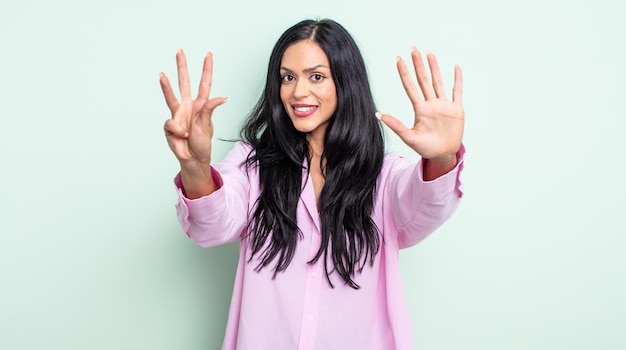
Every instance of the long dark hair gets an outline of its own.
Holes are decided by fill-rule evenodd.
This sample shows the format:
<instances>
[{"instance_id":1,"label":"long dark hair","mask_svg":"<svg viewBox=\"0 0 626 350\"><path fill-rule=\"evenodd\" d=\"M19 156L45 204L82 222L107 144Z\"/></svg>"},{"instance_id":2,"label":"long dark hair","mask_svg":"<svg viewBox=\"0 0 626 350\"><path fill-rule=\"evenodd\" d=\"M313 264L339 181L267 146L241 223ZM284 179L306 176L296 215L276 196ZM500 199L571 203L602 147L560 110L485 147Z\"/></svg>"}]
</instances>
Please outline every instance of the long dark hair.
<instances>
[{"instance_id":1,"label":"long dark hair","mask_svg":"<svg viewBox=\"0 0 626 350\"><path fill-rule=\"evenodd\" d=\"M246 161L247 168L258 167L262 192L256 203L248 228L251 258L260 253L260 262L256 269L260 270L277 258L274 269L274 275L286 269L293 259L298 239L302 237L296 221L296 210L303 186L302 179L303 163L309 165L311 160L306 134L296 130L285 110L280 98L280 65L285 50L291 45L302 40L311 40L319 44L327 56L337 93L337 107L330 119L326 130L322 160L325 182L320 195L321 243L318 252L309 263L314 263L323 257L327 279L331 286L330 274L336 272L350 287L359 288L353 279L357 270L361 272L367 262L372 264L381 244L380 232L371 218L378 176L381 170L384 156L383 136L380 123L375 117L376 111L363 59L357 46L350 34L339 24L329 19L319 20L305 20L296 24L283 33L275 45L270 57L264 93L249 115L241 133L242 139L253 147Z\"/></svg>"}]
</instances>

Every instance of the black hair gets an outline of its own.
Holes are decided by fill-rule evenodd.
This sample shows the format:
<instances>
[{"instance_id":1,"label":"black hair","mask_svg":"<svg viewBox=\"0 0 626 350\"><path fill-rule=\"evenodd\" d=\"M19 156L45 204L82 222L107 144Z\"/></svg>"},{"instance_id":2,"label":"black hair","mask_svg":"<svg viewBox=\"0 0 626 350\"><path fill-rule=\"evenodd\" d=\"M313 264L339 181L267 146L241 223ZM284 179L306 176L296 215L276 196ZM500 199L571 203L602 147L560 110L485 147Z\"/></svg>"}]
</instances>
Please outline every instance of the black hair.
<instances>
[{"instance_id":1,"label":"black hair","mask_svg":"<svg viewBox=\"0 0 626 350\"><path fill-rule=\"evenodd\" d=\"M273 48L269 61L265 89L257 104L250 113L241 133L243 140L251 145L252 149L246 161L247 168L258 167L262 192L255 204L248 227L248 235L251 252L250 262L255 255L260 254L257 271L265 267L277 258L274 268L274 275L286 269L293 259L298 239L302 237L296 221L296 210L303 187L302 178L303 164L310 165L311 158L306 134L296 130L283 106L280 96L281 77L280 66L284 52L290 45L303 40L311 40L320 46L328 58L337 94L337 107L327 126L321 162L325 182L319 198L319 207L321 222L321 242L318 252L309 263L314 263L323 257L327 279L331 286L330 274L336 272L344 282L355 289L360 287L354 280L355 272L361 272L368 261L372 264L381 244L380 231L371 218L378 177L383 164L384 148L381 124L375 116L376 110L363 59L357 45L346 29L332 19L305 20L294 25L283 33Z\"/></svg>"}]
</instances>

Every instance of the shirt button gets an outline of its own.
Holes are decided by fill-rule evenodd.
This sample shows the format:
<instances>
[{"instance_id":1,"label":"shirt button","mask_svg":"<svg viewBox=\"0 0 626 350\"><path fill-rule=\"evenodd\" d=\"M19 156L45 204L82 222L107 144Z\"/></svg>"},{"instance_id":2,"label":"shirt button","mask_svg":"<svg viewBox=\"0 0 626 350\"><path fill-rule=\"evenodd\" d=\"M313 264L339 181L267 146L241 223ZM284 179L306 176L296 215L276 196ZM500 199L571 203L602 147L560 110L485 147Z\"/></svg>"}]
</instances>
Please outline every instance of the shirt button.
<instances>
[{"instance_id":1,"label":"shirt button","mask_svg":"<svg viewBox=\"0 0 626 350\"><path fill-rule=\"evenodd\" d=\"M313 316L311 315L309 315L305 318L309 321L312 321L313 320Z\"/></svg>"}]
</instances>

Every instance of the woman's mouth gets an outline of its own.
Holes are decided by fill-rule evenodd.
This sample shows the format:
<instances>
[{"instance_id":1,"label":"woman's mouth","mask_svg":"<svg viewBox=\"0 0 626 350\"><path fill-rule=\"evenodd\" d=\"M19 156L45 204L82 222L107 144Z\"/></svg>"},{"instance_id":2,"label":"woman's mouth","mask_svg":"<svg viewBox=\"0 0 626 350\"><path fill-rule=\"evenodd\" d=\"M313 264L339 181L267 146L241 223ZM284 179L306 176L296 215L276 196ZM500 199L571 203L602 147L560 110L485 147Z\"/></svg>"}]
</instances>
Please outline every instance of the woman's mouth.
<instances>
[{"instance_id":1,"label":"woman's mouth","mask_svg":"<svg viewBox=\"0 0 626 350\"><path fill-rule=\"evenodd\" d=\"M307 117L313 114L317 110L318 106L313 105L309 105L297 104L296 105L292 105L293 111L295 116L303 118L303 117Z\"/></svg>"}]
</instances>

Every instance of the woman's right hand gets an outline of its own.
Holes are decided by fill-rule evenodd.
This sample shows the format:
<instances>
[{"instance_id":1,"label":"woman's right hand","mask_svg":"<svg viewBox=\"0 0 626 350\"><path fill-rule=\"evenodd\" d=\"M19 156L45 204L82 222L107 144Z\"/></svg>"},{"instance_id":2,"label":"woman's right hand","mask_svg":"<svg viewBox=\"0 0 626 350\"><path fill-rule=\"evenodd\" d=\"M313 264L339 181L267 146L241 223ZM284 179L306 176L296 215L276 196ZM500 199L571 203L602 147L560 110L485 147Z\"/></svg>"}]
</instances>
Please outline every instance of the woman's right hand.
<instances>
[{"instance_id":1,"label":"woman's right hand","mask_svg":"<svg viewBox=\"0 0 626 350\"><path fill-rule=\"evenodd\" d=\"M181 99L179 103L175 95L168 78L161 72L160 77L160 83L167 104L173 117L165 122L164 129L168 144L180 163L184 186L188 196L190 191L203 196L213 191L205 186L214 187L210 172L212 135L213 135L212 113L216 107L224 103L228 99L220 97L209 99L212 81L212 71L213 65L212 54L208 53L204 60L204 64L197 97L192 100L186 59L183 52L180 48L176 55L178 74L178 81Z\"/></svg>"}]
</instances>

